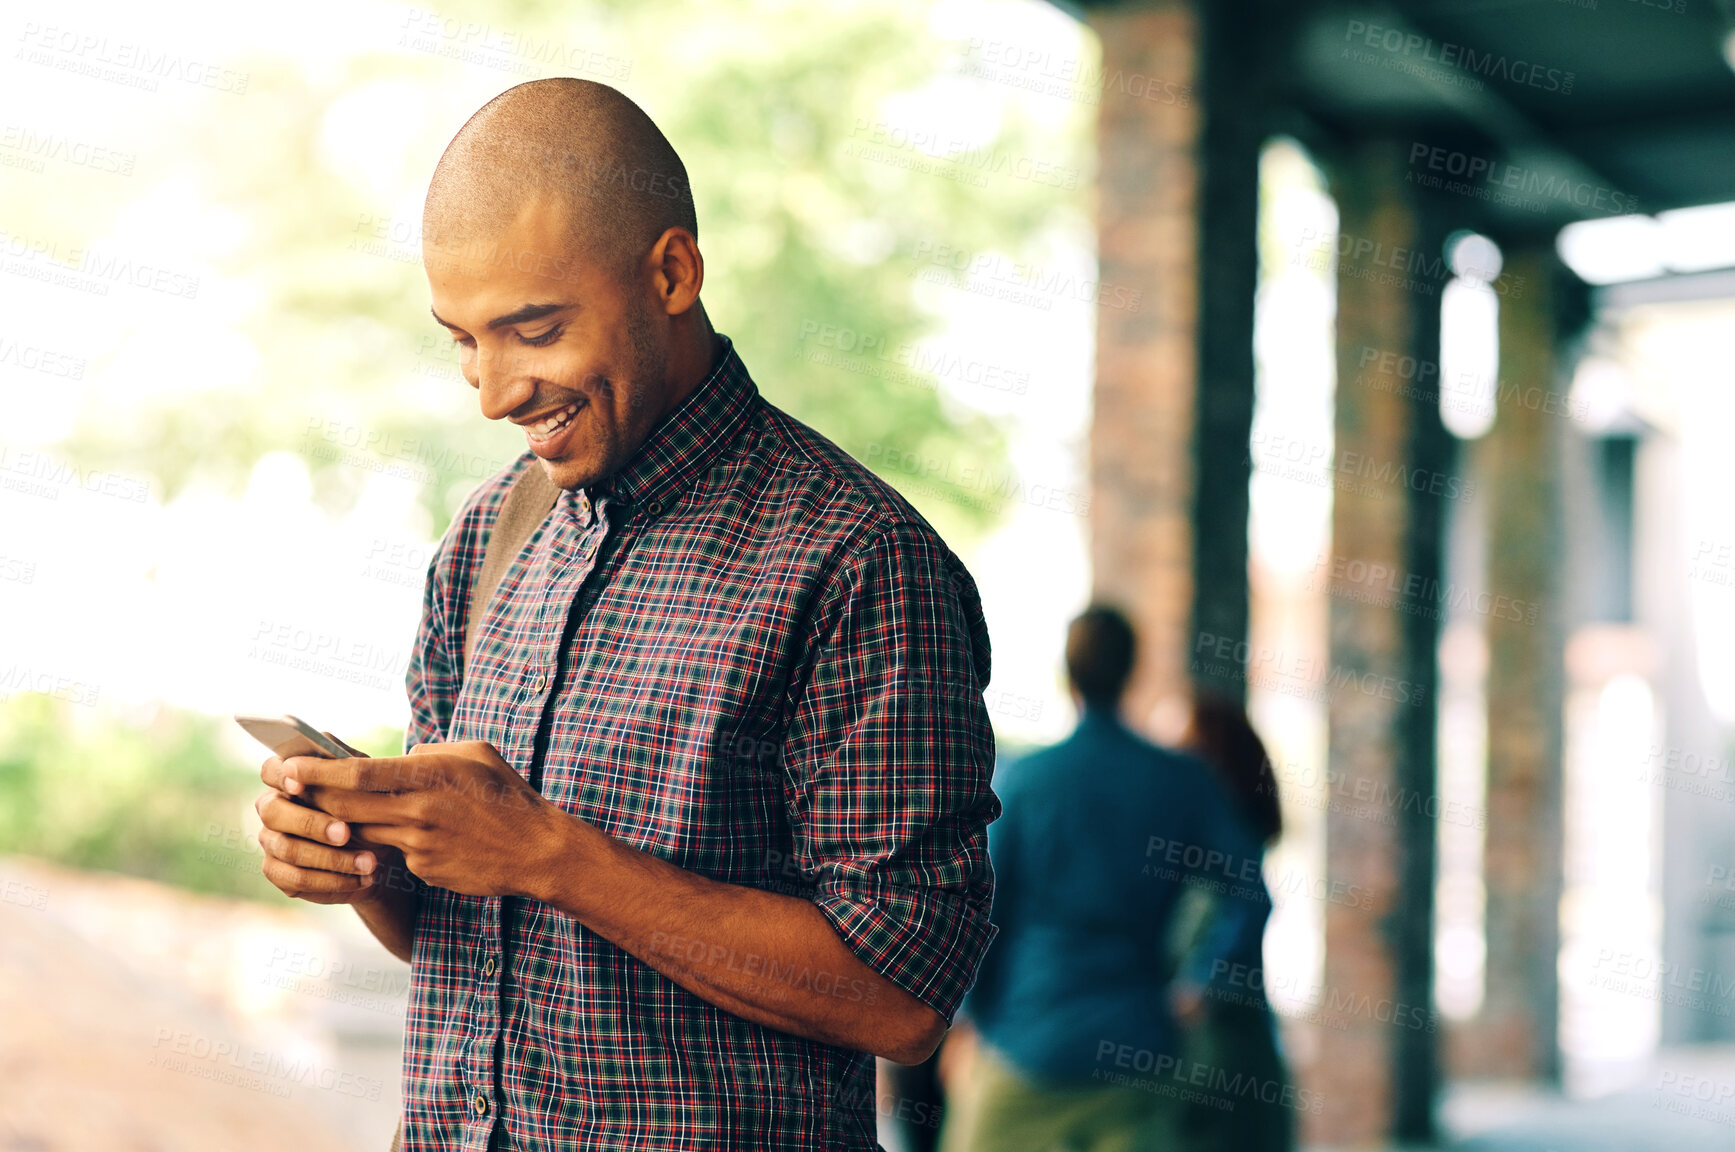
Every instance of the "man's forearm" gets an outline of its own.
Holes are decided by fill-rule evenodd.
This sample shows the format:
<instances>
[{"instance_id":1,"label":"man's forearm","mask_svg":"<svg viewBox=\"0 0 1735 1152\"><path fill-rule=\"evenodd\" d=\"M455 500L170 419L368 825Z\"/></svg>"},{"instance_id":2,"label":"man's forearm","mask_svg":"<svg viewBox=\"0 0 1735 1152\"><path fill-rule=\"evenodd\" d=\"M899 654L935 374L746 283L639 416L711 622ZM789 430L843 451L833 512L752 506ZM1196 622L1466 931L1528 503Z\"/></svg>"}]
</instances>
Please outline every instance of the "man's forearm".
<instances>
[{"instance_id":1,"label":"man's forearm","mask_svg":"<svg viewBox=\"0 0 1735 1152\"><path fill-rule=\"evenodd\" d=\"M705 1000L749 1020L798 1035L883 1056L900 1063L918 1063L930 1054L946 1028L942 1016L858 960L813 902L792 896L715 881L623 844L575 818L561 825L557 840L542 856L540 890L529 894L561 910Z\"/></svg>"},{"instance_id":2,"label":"man's forearm","mask_svg":"<svg viewBox=\"0 0 1735 1152\"><path fill-rule=\"evenodd\" d=\"M401 863L377 873L376 885L384 885L378 895L351 903L359 917L381 944L396 957L406 962L411 961L415 928L419 909L419 890Z\"/></svg>"}]
</instances>

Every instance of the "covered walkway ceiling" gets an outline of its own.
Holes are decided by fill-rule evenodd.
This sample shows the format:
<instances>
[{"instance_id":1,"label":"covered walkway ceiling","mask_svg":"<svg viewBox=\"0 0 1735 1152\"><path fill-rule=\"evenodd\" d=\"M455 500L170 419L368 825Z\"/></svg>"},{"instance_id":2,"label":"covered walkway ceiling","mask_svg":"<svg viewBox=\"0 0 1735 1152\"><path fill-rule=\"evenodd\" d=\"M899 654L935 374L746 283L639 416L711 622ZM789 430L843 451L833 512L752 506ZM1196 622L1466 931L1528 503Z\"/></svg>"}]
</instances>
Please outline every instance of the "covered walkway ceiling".
<instances>
[{"instance_id":1,"label":"covered walkway ceiling","mask_svg":"<svg viewBox=\"0 0 1735 1152\"><path fill-rule=\"evenodd\" d=\"M1279 39L1270 55L1273 128L1310 141L1401 135L1415 145L1442 146L1464 158L1434 157L1462 170L1474 163L1509 165L1493 177L1523 182L1531 190L1516 204L1487 200L1488 222L1503 231L1549 233L1574 220L1624 214L1631 197L1645 213L1735 199L1735 73L1722 53L1735 16L1735 0L1390 0L1382 4L1322 3L1296 0L1200 0L1214 8L1245 11L1247 33ZM1537 188L1560 188L1566 182L1573 191L1537 196ZM1084 10L1120 7L1086 1Z\"/></svg>"}]
</instances>

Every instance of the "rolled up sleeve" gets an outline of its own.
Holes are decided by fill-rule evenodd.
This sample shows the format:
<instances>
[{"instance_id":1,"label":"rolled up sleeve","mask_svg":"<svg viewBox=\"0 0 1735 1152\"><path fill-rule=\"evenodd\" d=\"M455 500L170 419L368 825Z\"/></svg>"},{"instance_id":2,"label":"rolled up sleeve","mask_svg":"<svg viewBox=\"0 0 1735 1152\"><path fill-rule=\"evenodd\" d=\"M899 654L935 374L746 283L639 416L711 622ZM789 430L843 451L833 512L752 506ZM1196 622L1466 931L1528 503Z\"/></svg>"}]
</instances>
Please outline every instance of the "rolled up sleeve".
<instances>
[{"instance_id":1,"label":"rolled up sleeve","mask_svg":"<svg viewBox=\"0 0 1735 1152\"><path fill-rule=\"evenodd\" d=\"M1000 814L1000 803L990 787L995 743L983 695L990 673L990 649L978 593L965 567L925 525L898 522L877 528L858 544L821 600L809 637L807 659L792 686L793 704L784 750L786 800L792 827L795 862L816 887L812 898L853 953L873 970L940 1013L950 1023L997 931L989 921L993 885L986 826Z\"/></svg>"}]
</instances>

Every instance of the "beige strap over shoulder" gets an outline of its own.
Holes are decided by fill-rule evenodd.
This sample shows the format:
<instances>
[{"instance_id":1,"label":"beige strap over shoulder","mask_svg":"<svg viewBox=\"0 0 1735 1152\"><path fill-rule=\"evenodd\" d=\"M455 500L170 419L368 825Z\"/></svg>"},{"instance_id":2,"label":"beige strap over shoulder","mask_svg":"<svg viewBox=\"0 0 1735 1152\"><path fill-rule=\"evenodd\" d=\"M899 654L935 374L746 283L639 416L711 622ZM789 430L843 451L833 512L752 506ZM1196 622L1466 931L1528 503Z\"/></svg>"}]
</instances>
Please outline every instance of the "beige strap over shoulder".
<instances>
[{"instance_id":1,"label":"beige strap over shoulder","mask_svg":"<svg viewBox=\"0 0 1735 1152\"><path fill-rule=\"evenodd\" d=\"M483 561L472 588L465 634L463 661L457 671L461 683L464 672L472 663L475 647L487 609L506 573L526 542L546 517L561 491L549 478L539 461L533 460L513 483L506 496L484 547Z\"/></svg>"}]
</instances>

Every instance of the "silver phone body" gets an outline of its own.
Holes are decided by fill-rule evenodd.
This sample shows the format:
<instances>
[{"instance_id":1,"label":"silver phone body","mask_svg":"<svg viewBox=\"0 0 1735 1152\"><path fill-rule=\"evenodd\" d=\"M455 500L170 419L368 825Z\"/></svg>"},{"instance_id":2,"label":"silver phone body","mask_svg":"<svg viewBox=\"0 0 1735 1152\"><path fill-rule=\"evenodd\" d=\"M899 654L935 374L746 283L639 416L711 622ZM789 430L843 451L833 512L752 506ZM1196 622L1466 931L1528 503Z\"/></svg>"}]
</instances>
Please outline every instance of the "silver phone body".
<instances>
[{"instance_id":1,"label":"silver phone body","mask_svg":"<svg viewBox=\"0 0 1735 1152\"><path fill-rule=\"evenodd\" d=\"M281 758L296 756L315 756L327 758L345 758L364 755L319 731L296 716L286 714L273 717L268 716L236 715L235 720L242 728Z\"/></svg>"}]
</instances>

